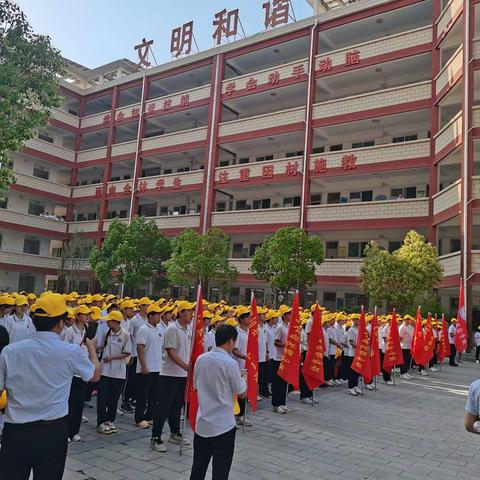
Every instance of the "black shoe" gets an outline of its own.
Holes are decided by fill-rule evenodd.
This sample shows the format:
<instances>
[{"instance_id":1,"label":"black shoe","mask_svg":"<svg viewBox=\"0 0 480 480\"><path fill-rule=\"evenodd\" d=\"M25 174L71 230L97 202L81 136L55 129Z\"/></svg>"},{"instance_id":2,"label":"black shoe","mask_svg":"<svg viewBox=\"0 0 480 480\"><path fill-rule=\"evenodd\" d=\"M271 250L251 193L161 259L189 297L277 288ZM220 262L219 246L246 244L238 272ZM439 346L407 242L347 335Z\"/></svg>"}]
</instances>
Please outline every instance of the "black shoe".
<instances>
[{"instance_id":1,"label":"black shoe","mask_svg":"<svg viewBox=\"0 0 480 480\"><path fill-rule=\"evenodd\" d=\"M135 411L129 403L123 403L121 406L121 410L125 413L132 413Z\"/></svg>"}]
</instances>

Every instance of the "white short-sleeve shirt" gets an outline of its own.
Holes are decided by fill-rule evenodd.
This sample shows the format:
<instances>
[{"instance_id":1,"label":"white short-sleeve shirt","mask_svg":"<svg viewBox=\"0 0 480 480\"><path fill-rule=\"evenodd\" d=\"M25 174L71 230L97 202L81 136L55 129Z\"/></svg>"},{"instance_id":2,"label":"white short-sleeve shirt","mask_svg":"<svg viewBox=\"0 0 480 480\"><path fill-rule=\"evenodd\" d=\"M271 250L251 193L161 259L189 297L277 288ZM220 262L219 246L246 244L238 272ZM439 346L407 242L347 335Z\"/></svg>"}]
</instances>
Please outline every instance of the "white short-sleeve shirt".
<instances>
[{"instance_id":1,"label":"white short-sleeve shirt","mask_svg":"<svg viewBox=\"0 0 480 480\"><path fill-rule=\"evenodd\" d=\"M248 332L244 331L242 328L238 327L237 326L237 330L238 334L235 346L240 352L241 354L246 355L247 351L248 336ZM237 357L234 357L237 362L238 362L240 370L244 369L245 367L245 360Z\"/></svg>"},{"instance_id":2,"label":"white short-sleeve shirt","mask_svg":"<svg viewBox=\"0 0 480 480\"><path fill-rule=\"evenodd\" d=\"M288 325L283 322L283 319L278 325L277 327L275 336L275 340L278 340L284 345L286 342L288 334ZM277 361L281 361L283 356L284 348L286 347L282 346L282 347L275 346L275 360Z\"/></svg>"},{"instance_id":3,"label":"white short-sleeve shirt","mask_svg":"<svg viewBox=\"0 0 480 480\"><path fill-rule=\"evenodd\" d=\"M137 358L136 339L135 341L138 330L147 323L147 318L143 318L138 312L130 321L130 333L132 341L132 355Z\"/></svg>"},{"instance_id":4,"label":"white short-sleeve shirt","mask_svg":"<svg viewBox=\"0 0 480 480\"><path fill-rule=\"evenodd\" d=\"M265 362L266 360L267 346L267 328L265 324L262 325L258 324L258 361L261 362Z\"/></svg>"},{"instance_id":5,"label":"white short-sleeve shirt","mask_svg":"<svg viewBox=\"0 0 480 480\"><path fill-rule=\"evenodd\" d=\"M406 325L404 322L399 328L399 333L401 344L401 348L404 349L410 349L412 344L414 329L412 325Z\"/></svg>"},{"instance_id":6,"label":"white short-sleeve shirt","mask_svg":"<svg viewBox=\"0 0 480 480\"><path fill-rule=\"evenodd\" d=\"M173 348L183 361L187 364L189 363L190 359L192 336L192 330L188 328L183 329L177 320L169 323L164 335L164 346L165 350ZM167 351L160 374L163 376L182 377L187 377L187 372L176 364L170 357Z\"/></svg>"},{"instance_id":7,"label":"white short-sleeve shirt","mask_svg":"<svg viewBox=\"0 0 480 480\"><path fill-rule=\"evenodd\" d=\"M467 413L476 416L480 416L480 380L476 380L471 384L469 388L469 392L467 402L465 409Z\"/></svg>"},{"instance_id":8,"label":"white short-sleeve shirt","mask_svg":"<svg viewBox=\"0 0 480 480\"><path fill-rule=\"evenodd\" d=\"M448 329L448 333L449 341L450 344L454 344L455 342L456 325L455 324L451 324Z\"/></svg>"},{"instance_id":9,"label":"white short-sleeve shirt","mask_svg":"<svg viewBox=\"0 0 480 480\"><path fill-rule=\"evenodd\" d=\"M122 359L113 360L107 363L102 360L106 357L117 356L123 354L131 354L132 347L131 346L131 339L129 333L122 329L121 328L117 333L109 330L102 335L102 341L101 346L104 348L100 364L101 368L101 375L111 378L124 379L126 378L126 362ZM109 331L107 340L105 345L105 337Z\"/></svg>"},{"instance_id":10,"label":"white short-sleeve shirt","mask_svg":"<svg viewBox=\"0 0 480 480\"><path fill-rule=\"evenodd\" d=\"M154 326L148 323L142 326L141 326L136 335L136 345L144 345L145 357L146 366L150 373L161 372L163 362L162 359L162 350L164 338L158 325ZM137 360L136 373L141 373L142 369L141 362Z\"/></svg>"},{"instance_id":11,"label":"white short-sleeve shirt","mask_svg":"<svg viewBox=\"0 0 480 480\"><path fill-rule=\"evenodd\" d=\"M31 319L28 315L24 314L22 318L17 317L14 313L3 318L3 325L6 329L9 335L9 339L10 343L14 343L28 338L33 335L36 330Z\"/></svg>"},{"instance_id":12,"label":"white short-sleeve shirt","mask_svg":"<svg viewBox=\"0 0 480 480\"><path fill-rule=\"evenodd\" d=\"M266 329L267 327L267 353L269 357L270 360L275 359L275 348L276 348L274 344L277 327L276 324L274 325L267 324Z\"/></svg>"}]
</instances>

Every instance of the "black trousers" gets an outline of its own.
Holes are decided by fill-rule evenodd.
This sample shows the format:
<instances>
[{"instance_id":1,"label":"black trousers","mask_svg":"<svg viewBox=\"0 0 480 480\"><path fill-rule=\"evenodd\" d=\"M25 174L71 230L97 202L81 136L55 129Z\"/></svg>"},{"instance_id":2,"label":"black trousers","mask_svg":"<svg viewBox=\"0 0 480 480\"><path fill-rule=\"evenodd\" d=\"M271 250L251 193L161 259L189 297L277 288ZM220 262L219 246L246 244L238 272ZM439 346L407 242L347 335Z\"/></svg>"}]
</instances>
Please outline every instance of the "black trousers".
<instances>
[{"instance_id":1,"label":"black trousers","mask_svg":"<svg viewBox=\"0 0 480 480\"><path fill-rule=\"evenodd\" d=\"M158 390L159 372L151 372L146 375L140 374L137 383L137 391L136 395L137 399L135 407L135 422L137 423L143 420L152 420L155 405L158 399Z\"/></svg>"},{"instance_id":2,"label":"black trousers","mask_svg":"<svg viewBox=\"0 0 480 480\"><path fill-rule=\"evenodd\" d=\"M243 399L239 398L238 397L239 412L237 416L240 417L244 416L245 415L246 403L246 398Z\"/></svg>"},{"instance_id":3,"label":"black trousers","mask_svg":"<svg viewBox=\"0 0 480 480\"><path fill-rule=\"evenodd\" d=\"M23 424L15 424L5 423L0 452L0 480L28 480L33 468L33 480L61 480L63 476L67 451L67 432L65 418L50 422L38 422Z\"/></svg>"},{"instance_id":4,"label":"black trousers","mask_svg":"<svg viewBox=\"0 0 480 480\"><path fill-rule=\"evenodd\" d=\"M455 356L456 358L457 350L455 344L450 344L450 348L451 352L449 362L450 367L455 365Z\"/></svg>"},{"instance_id":5,"label":"black trousers","mask_svg":"<svg viewBox=\"0 0 480 480\"><path fill-rule=\"evenodd\" d=\"M98 382L96 383L89 382L87 385L85 395L85 400L86 402L90 402L92 398L92 394L94 390L97 390L98 392Z\"/></svg>"},{"instance_id":6,"label":"black trousers","mask_svg":"<svg viewBox=\"0 0 480 480\"><path fill-rule=\"evenodd\" d=\"M116 418L116 414L118 405L118 401L125 381L121 379L102 376L100 381L96 384L98 392L97 395L97 426L106 422L114 422Z\"/></svg>"},{"instance_id":7,"label":"black trousers","mask_svg":"<svg viewBox=\"0 0 480 480\"><path fill-rule=\"evenodd\" d=\"M353 362L354 357L346 357L347 361L348 370L349 374L348 379L348 388L350 389L354 388L358 386L359 376L358 372L357 372L351 368L351 366Z\"/></svg>"},{"instance_id":8,"label":"black trousers","mask_svg":"<svg viewBox=\"0 0 480 480\"><path fill-rule=\"evenodd\" d=\"M281 362L276 360L272 360L273 364L272 377L272 398L271 402L274 407L280 406L284 406L288 387L287 383L279 376L277 372Z\"/></svg>"},{"instance_id":9,"label":"black trousers","mask_svg":"<svg viewBox=\"0 0 480 480\"><path fill-rule=\"evenodd\" d=\"M180 422L181 410L184 402L186 382L186 377L181 377L159 376L158 385L158 400L154 409L153 422L152 437L156 437L161 438L165 421L168 417L168 421L171 433L180 434Z\"/></svg>"},{"instance_id":10,"label":"black trousers","mask_svg":"<svg viewBox=\"0 0 480 480\"><path fill-rule=\"evenodd\" d=\"M348 371L349 369L347 357L345 353L343 351L342 358L340 369L340 378L343 380L348 380Z\"/></svg>"},{"instance_id":11,"label":"black trousers","mask_svg":"<svg viewBox=\"0 0 480 480\"><path fill-rule=\"evenodd\" d=\"M326 381L331 380L333 379L334 375L335 355L329 355L328 357L324 357L324 362L325 368L324 373L325 379Z\"/></svg>"},{"instance_id":12,"label":"black trousers","mask_svg":"<svg viewBox=\"0 0 480 480\"><path fill-rule=\"evenodd\" d=\"M228 480L232 461L233 460L236 428L233 429L221 435L207 438L195 434L194 439L194 450L193 463L191 473L190 480L201 480L205 479L206 472L211 459L213 456L213 463L212 480Z\"/></svg>"},{"instance_id":13,"label":"black trousers","mask_svg":"<svg viewBox=\"0 0 480 480\"><path fill-rule=\"evenodd\" d=\"M306 398L311 398L313 397L313 393L311 389L310 389L305 381L302 371L303 366L307 352L302 350L301 357L300 371L299 375L300 397L301 399Z\"/></svg>"},{"instance_id":14,"label":"black trousers","mask_svg":"<svg viewBox=\"0 0 480 480\"><path fill-rule=\"evenodd\" d=\"M391 380L391 372L387 372L387 371L383 369L383 365L384 357L385 355L381 349L380 350L380 362L383 379L386 382Z\"/></svg>"},{"instance_id":15,"label":"black trousers","mask_svg":"<svg viewBox=\"0 0 480 480\"><path fill-rule=\"evenodd\" d=\"M125 384L123 392L122 401L124 403L128 403L132 400L136 400L137 386L138 378L140 374L136 374L137 357L132 357L131 363L127 366L127 375Z\"/></svg>"},{"instance_id":16,"label":"black trousers","mask_svg":"<svg viewBox=\"0 0 480 480\"><path fill-rule=\"evenodd\" d=\"M79 433L83 411L84 402L86 389L88 384L78 377L73 377L68 402L69 412L66 418L68 436L70 439L74 436Z\"/></svg>"},{"instance_id":17,"label":"black trousers","mask_svg":"<svg viewBox=\"0 0 480 480\"><path fill-rule=\"evenodd\" d=\"M407 373L410 367L411 359L411 354L410 349L402 349L403 365L400 366L400 373L403 374Z\"/></svg>"},{"instance_id":18,"label":"black trousers","mask_svg":"<svg viewBox=\"0 0 480 480\"><path fill-rule=\"evenodd\" d=\"M480 354L480 346L476 346L475 352L476 360L479 360Z\"/></svg>"},{"instance_id":19,"label":"black trousers","mask_svg":"<svg viewBox=\"0 0 480 480\"><path fill-rule=\"evenodd\" d=\"M264 397L269 397L268 386L268 374L269 362L259 362L258 367L259 365L259 375L258 379L259 389L259 394Z\"/></svg>"}]
</instances>

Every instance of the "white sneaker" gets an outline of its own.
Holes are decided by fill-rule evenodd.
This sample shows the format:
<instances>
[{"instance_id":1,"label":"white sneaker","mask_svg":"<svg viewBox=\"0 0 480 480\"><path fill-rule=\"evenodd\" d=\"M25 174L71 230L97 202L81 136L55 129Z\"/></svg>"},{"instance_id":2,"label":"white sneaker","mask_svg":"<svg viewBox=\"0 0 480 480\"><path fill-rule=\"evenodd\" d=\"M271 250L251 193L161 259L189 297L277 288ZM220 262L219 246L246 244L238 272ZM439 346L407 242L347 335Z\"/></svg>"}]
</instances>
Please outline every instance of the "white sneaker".
<instances>
[{"instance_id":1,"label":"white sneaker","mask_svg":"<svg viewBox=\"0 0 480 480\"><path fill-rule=\"evenodd\" d=\"M345 392L348 394L354 396L358 396L358 394L355 389L356 388L351 388L353 389L349 389Z\"/></svg>"},{"instance_id":2,"label":"white sneaker","mask_svg":"<svg viewBox=\"0 0 480 480\"><path fill-rule=\"evenodd\" d=\"M394 384L392 380L389 380L384 383L387 385L393 385Z\"/></svg>"},{"instance_id":3,"label":"white sneaker","mask_svg":"<svg viewBox=\"0 0 480 480\"><path fill-rule=\"evenodd\" d=\"M400 378L406 380L410 380L411 378L408 374L404 373L406 374L402 374L401 373Z\"/></svg>"},{"instance_id":4,"label":"white sneaker","mask_svg":"<svg viewBox=\"0 0 480 480\"><path fill-rule=\"evenodd\" d=\"M273 412L280 414L285 414L286 412L282 406L273 406L272 408Z\"/></svg>"},{"instance_id":5,"label":"white sneaker","mask_svg":"<svg viewBox=\"0 0 480 480\"><path fill-rule=\"evenodd\" d=\"M307 404L305 405L313 406L313 399L311 397L308 397L304 398L300 398L300 403Z\"/></svg>"},{"instance_id":6,"label":"white sneaker","mask_svg":"<svg viewBox=\"0 0 480 480\"><path fill-rule=\"evenodd\" d=\"M408 373L405 374L407 378L408 379L410 380L414 378L413 376Z\"/></svg>"},{"instance_id":7,"label":"white sneaker","mask_svg":"<svg viewBox=\"0 0 480 480\"><path fill-rule=\"evenodd\" d=\"M117 433L118 431L117 427L116 427L115 423L111 422L107 422L107 424L109 427L111 432L113 433Z\"/></svg>"},{"instance_id":8,"label":"white sneaker","mask_svg":"<svg viewBox=\"0 0 480 480\"><path fill-rule=\"evenodd\" d=\"M372 386L374 385L368 384L366 384L365 387L366 390L374 390L376 389Z\"/></svg>"},{"instance_id":9,"label":"white sneaker","mask_svg":"<svg viewBox=\"0 0 480 480\"><path fill-rule=\"evenodd\" d=\"M392 369L396 372L394 373L400 373L400 368L396 367Z\"/></svg>"},{"instance_id":10,"label":"white sneaker","mask_svg":"<svg viewBox=\"0 0 480 480\"><path fill-rule=\"evenodd\" d=\"M361 389L357 386L353 389L357 394L361 394L363 393Z\"/></svg>"},{"instance_id":11,"label":"white sneaker","mask_svg":"<svg viewBox=\"0 0 480 480\"><path fill-rule=\"evenodd\" d=\"M175 433L177 434L171 434L168 441L170 442L168 443L172 443L180 445L182 444L182 435L179 433ZM186 446L190 445L191 444L189 440L187 438L183 438L183 445Z\"/></svg>"},{"instance_id":12,"label":"white sneaker","mask_svg":"<svg viewBox=\"0 0 480 480\"><path fill-rule=\"evenodd\" d=\"M334 380L334 384L338 386L341 385L342 385L342 381L338 379L336 380Z\"/></svg>"},{"instance_id":13,"label":"white sneaker","mask_svg":"<svg viewBox=\"0 0 480 480\"><path fill-rule=\"evenodd\" d=\"M344 379L341 380L342 384L347 384L348 382L348 380Z\"/></svg>"},{"instance_id":14,"label":"white sneaker","mask_svg":"<svg viewBox=\"0 0 480 480\"><path fill-rule=\"evenodd\" d=\"M89 421L87 417L83 415L82 414L81 423L88 423Z\"/></svg>"},{"instance_id":15,"label":"white sneaker","mask_svg":"<svg viewBox=\"0 0 480 480\"><path fill-rule=\"evenodd\" d=\"M476 364L479 364L480 362L479 360L476 360Z\"/></svg>"},{"instance_id":16,"label":"white sneaker","mask_svg":"<svg viewBox=\"0 0 480 480\"><path fill-rule=\"evenodd\" d=\"M299 395L300 393L300 391L298 390L294 390L291 392L289 392L293 395Z\"/></svg>"},{"instance_id":17,"label":"white sneaker","mask_svg":"<svg viewBox=\"0 0 480 480\"><path fill-rule=\"evenodd\" d=\"M428 372L425 370L423 370L418 373L423 376L428 376Z\"/></svg>"},{"instance_id":18,"label":"white sneaker","mask_svg":"<svg viewBox=\"0 0 480 480\"><path fill-rule=\"evenodd\" d=\"M429 369L431 370L429 371L433 372L437 372L440 370L436 367L433 367Z\"/></svg>"},{"instance_id":19,"label":"white sneaker","mask_svg":"<svg viewBox=\"0 0 480 480\"><path fill-rule=\"evenodd\" d=\"M75 435L71 438L71 442L80 442L81 440L81 439L80 435L77 434Z\"/></svg>"},{"instance_id":20,"label":"white sneaker","mask_svg":"<svg viewBox=\"0 0 480 480\"><path fill-rule=\"evenodd\" d=\"M236 419L237 426L238 425L253 426L252 422L251 422L243 416L237 416Z\"/></svg>"},{"instance_id":21,"label":"white sneaker","mask_svg":"<svg viewBox=\"0 0 480 480\"><path fill-rule=\"evenodd\" d=\"M123 416L124 414L123 410L122 410L118 408L117 409L117 415L119 416Z\"/></svg>"},{"instance_id":22,"label":"white sneaker","mask_svg":"<svg viewBox=\"0 0 480 480\"><path fill-rule=\"evenodd\" d=\"M327 380L329 381L325 382L329 387L334 387L335 385L333 381L334 380Z\"/></svg>"},{"instance_id":23,"label":"white sneaker","mask_svg":"<svg viewBox=\"0 0 480 480\"><path fill-rule=\"evenodd\" d=\"M292 411L291 409L286 406L282 406L282 407L286 414L287 413L288 413Z\"/></svg>"},{"instance_id":24,"label":"white sneaker","mask_svg":"<svg viewBox=\"0 0 480 480\"><path fill-rule=\"evenodd\" d=\"M97 428L97 432L101 434L108 435L114 432L111 431L111 430L109 425L105 423L101 423Z\"/></svg>"},{"instance_id":25,"label":"white sneaker","mask_svg":"<svg viewBox=\"0 0 480 480\"><path fill-rule=\"evenodd\" d=\"M162 453L167 452L167 448L165 444L162 442L160 438L153 438L152 437L150 445L152 450Z\"/></svg>"},{"instance_id":26,"label":"white sneaker","mask_svg":"<svg viewBox=\"0 0 480 480\"><path fill-rule=\"evenodd\" d=\"M257 395L257 401L263 401L264 399L265 398L259 395Z\"/></svg>"}]
</instances>

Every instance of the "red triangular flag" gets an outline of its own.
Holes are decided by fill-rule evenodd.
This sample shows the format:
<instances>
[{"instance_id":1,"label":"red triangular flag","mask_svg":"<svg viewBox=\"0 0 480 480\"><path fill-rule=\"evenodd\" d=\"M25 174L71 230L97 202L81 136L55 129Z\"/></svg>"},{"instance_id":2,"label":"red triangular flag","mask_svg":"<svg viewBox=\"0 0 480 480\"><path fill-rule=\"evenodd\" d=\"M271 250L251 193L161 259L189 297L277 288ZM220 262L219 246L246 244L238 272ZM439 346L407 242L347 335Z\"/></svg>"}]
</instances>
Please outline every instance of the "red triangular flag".
<instances>
[{"instance_id":1,"label":"red triangular flag","mask_svg":"<svg viewBox=\"0 0 480 480\"><path fill-rule=\"evenodd\" d=\"M412 356L414 360L417 365L422 365L426 363L425 360L424 349L425 339L424 339L422 322L421 311L420 307L418 307L412 343L411 350Z\"/></svg>"},{"instance_id":2,"label":"red triangular flag","mask_svg":"<svg viewBox=\"0 0 480 480\"><path fill-rule=\"evenodd\" d=\"M307 386L312 390L316 388L324 383L323 353L325 350L325 343L324 339L321 319L322 315L317 304L316 303L313 313L312 325L308 340L308 347L303 367L302 368L302 373Z\"/></svg>"},{"instance_id":3,"label":"red triangular flag","mask_svg":"<svg viewBox=\"0 0 480 480\"><path fill-rule=\"evenodd\" d=\"M360 374L364 379L366 384L371 383L372 379L371 369L370 346L370 338L366 326L366 322L364 309L362 305L357 341L355 349L355 354L351 368Z\"/></svg>"},{"instance_id":4,"label":"red triangular flag","mask_svg":"<svg viewBox=\"0 0 480 480\"><path fill-rule=\"evenodd\" d=\"M390 329L384 356L383 367L384 371L390 372L394 366L399 365L403 365L403 358L402 351L399 334L398 325L396 317L396 312L394 308L392 315L392 319L390 325Z\"/></svg>"},{"instance_id":5,"label":"red triangular flag","mask_svg":"<svg viewBox=\"0 0 480 480\"><path fill-rule=\"evenodd\" d=\"M248 334L246 360L245 364L247 371L247 397L251 406L253 411L255 412L257 408L258 384L258 319L256 299L252 291L251 308L251 312L249 330Z\"/></svg>"},{"instance_id":6,"label":"red triangular flag","mask_svg":"<svg viewBox=\"0 0 480 480\"><path fill-rule=\"evenodd\" d=\"M299 311L299 293L297 292L294 298L294 301L292 307L291 319L289 325L287 338L281 362L278 371L278 375L297 390L299 389L300 356L300 345L301 325Z\"/></svg>"},{"instance_id":7,"label":"red triangular flag","mask_svg":"<svg viewBox=\"0 0 480 480\"><path fill-rule=\"evenodd\" d=\"M425 362L423 363L428 363L433 358L435 345L434 342L433 330L431 318L431 314L428 313L426 324L425 334L424 347L424 358Z\"/></svg>"},{"instance_id":8,"label":"red triangular flag","mask_svg":"<svg viewBox=\"0 0 480 480\"><path fill-rule=\"evenodd\" d=\"M190 361L190 369L187 381L188 388L189 420L193 432L195 432L195 427L198 408L198 398L197 393L194 387L194 369L197 358L204 353L204 330L203 311L201 286L198 287L197 301L195 310L194 321L192 336L192 345Z\"/></svg>"},{"instance_id":9,"label":"red triangular flag","mask_svg":"<svg viewBox=\"0 0 480 480\"><path fill-rule=\"evenodd\" d=\"M375 307L374 316L371 324L370 347L371 369L371 374L372 378L380 374L381 370L380 361L379 338L379 329L378 322L377 307Z\"/></svg>"},{"instance_id":10,"label":"red triangular flag","mask_svg":"<svg viewBox=\"0 0 480 480\"><path fill-rule=\"evenodd\" d=\"M455 334L455 346L458 352L462 353L466 351L468 344L468 336L466 320L465 301L463 279L460 279L460 288L458 309L457 316L457 322Z\"/></svg>"},{"instance_id":11,"label":"red triangular flag","mask_svg":"<svg viewBox=\"0 0 480 480\"><path fill-rule=\"evenodd\" d=\"M442 314L442 327L440 339L437 352L438 358L438 363L442 363L445 358L451 354L449 339L448 334L448 326L444 314Z\"/></svg>"}]
</instances>

